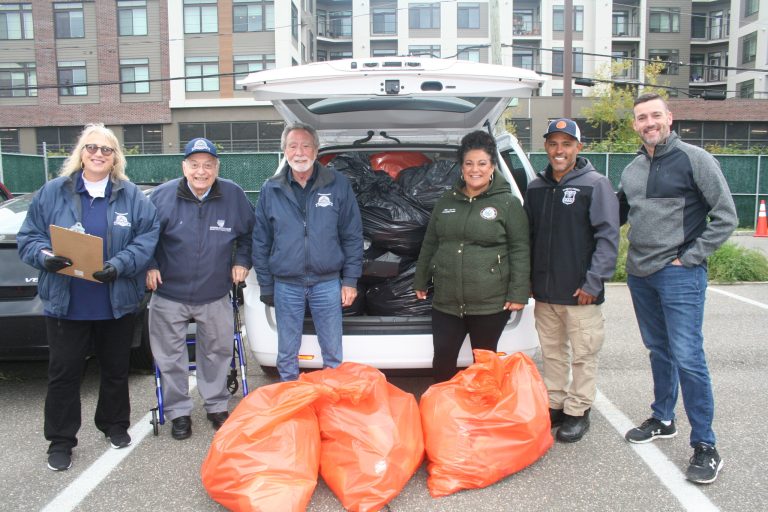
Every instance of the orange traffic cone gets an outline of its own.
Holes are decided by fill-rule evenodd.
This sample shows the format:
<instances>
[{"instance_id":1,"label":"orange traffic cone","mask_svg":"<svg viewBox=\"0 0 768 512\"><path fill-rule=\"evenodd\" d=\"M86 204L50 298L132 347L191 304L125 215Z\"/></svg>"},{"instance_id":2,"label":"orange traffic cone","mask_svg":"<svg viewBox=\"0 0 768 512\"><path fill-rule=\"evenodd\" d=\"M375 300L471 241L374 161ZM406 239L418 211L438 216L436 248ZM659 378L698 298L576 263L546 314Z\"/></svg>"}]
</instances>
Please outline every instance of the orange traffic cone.
<instances>
[{"instance_id":1,"label":"orange traffic cone","mask_svg":"<svg viewBox=\"0 0 768 512\"><path fill-rule=\"evenodd\" d=\"M756 230L754 236L757 237L768 237L768 220L766 217L766 209L765 200L761 200L759 210L757 223Z\"/></svg>"}]
</instances>

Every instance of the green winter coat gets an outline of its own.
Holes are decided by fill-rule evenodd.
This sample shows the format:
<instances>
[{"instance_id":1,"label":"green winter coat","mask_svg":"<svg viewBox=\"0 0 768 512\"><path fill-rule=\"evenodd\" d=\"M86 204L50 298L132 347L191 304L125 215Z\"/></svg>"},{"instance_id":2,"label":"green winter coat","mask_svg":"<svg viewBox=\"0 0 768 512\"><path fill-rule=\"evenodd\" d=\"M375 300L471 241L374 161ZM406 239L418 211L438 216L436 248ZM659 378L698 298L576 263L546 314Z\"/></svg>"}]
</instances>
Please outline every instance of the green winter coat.
<instances>
[{"instance_id":1,"label":"green winter coat","mask_svg":"<svg viewBox=\"0 0 768 512\"><path fill-rule=\"evenodd\" d=\"M474 198L467 197L461 190L463 182L458 182L438 200L432 213L418 261L414 282L414 290L426 290L431 278L434 285L433 309L456 316L494 314L502 311L505 301L526 304L529 297L529 269L530 263L528 221L520 201L512 195L510 185L499 172L495 170L493 182L487 191Z\"/></svg>"}]
</instances>

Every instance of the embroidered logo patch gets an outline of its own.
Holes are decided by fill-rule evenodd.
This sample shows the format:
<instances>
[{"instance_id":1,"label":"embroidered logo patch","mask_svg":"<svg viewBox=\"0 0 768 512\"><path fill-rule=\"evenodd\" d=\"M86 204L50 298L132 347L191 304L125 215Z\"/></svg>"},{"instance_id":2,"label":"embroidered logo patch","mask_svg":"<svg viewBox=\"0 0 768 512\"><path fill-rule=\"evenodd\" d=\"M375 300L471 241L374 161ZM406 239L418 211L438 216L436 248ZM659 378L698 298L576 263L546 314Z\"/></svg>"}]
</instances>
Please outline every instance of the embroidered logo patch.
<instances>
[{"instance_id":1,"label":"embroidered logo patch","mask_svg":"<svg viewBox=\"0 0 768 512\"><path fill-rule=\"evenodd\" d=\"M318 194L317 202L315 206L318 207L324 207L333 206L333 203L331 199L331 194L329 193L327 194Z\"/></svg>"},{"instance_id":2,"label":"embroidered logo patch","mask_svg":"<svg viewBox=\"0 0 768 512\"><path fill-rule=\"evenodd\" d=\"M123 213L115 212L115 219L113 224L116 226L125 227L129 227L132 225L128 219L128 213Z\"/></svg>"},{"instance_id":3,"label":"embroidered logo patch","mask_svg":"<svg viewBox=\"0 0 768 512\"><path fill-rule=\"evenodd\" d=\"M450 213L454 213L457 211L453 208L444 208L441 213L446 214Z\"/></svg>"},{"instance_id":4,"label":"embroidered logo patch","mask_svg":"<svg viewBox=\"0 0 768 512\"><path fill-rule=\"evenodd\" d=\"M562 201L563 204L567 205L574 204L576 195L581 189L573 188L567 188L563 190L564 195Z\"/></svg>"},{"instance_id":5,"label":"embroidered logo patch","mask_svg":"<svg viewBox=\"0 0 768 512\"><path fill-rule=\"evenodd\" d=\"M481 210L480 215L483 219L488 220L493 220L497 217L498 213L497 209L493 207L486 207Z\"/></svg>"},{"instance_id":6,"label":"embroidered logo patch","mask_svg":"<svg viewBox=\"0 0 768 512\"><path fill-rule=\"evenodd\" d=\"M231 232L231 228L225 227L224 228L225 223L225 219L220 219L216 221L217 226L211 226L210 225L209 230L213 231L230 232Z\"/></svg>"}]
</instances>

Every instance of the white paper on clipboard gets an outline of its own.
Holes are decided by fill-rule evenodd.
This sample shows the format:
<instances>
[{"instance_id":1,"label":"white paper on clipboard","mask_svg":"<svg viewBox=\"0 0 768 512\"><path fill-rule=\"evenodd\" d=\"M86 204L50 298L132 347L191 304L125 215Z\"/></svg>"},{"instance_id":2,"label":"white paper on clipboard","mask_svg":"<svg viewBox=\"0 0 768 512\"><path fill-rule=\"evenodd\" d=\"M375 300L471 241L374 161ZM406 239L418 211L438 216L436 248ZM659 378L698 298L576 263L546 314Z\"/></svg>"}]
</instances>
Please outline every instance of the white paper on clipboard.
<instances>
[{"instance_id":1,"label":"white paper on clipboard","mask_svg":"<svg viewBox=\"0 0 768 512\"><path fill-rule=\"evenodd\" d=\"M50 235L53 251L56 255L68 257L74 264L57 272L63 274L95 282L100 282L93 278L92 274L103 269L103 238L82 233L55 225L50 225Z\"/></svg>"}]
</instances>

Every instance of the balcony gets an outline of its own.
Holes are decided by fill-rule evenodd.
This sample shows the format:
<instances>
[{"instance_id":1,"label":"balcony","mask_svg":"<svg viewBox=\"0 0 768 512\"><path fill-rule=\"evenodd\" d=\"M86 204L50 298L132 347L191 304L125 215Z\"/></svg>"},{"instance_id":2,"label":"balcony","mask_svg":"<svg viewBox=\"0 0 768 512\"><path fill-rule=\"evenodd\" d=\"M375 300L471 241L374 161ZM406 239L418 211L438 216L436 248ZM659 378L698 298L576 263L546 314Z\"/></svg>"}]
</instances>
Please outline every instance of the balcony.
<instances>
[{"instance_id":1,"label":"balcony","mask_svg":"<svg viewBox=\"0 0 768 512\"><path fill-rule=\"evenodd\" d=\"M530 37L539 38L541 35L541 22L525 21L520 22L516 20L513 24L513 36L520 38L521 37Z\"/></svg>"},{"instance_id":2,"label":"balcony","mask_svg":"<svg viewBox=\"0 0 768 512\"><path fill-rule=\"evenodd\" d=\"M640 37L640 23L614 23L612 27L612 38L635 38Z\"/></svg>"},{"instance_id":3,"label":"balcony","mask_svg":"<svg viewBox=\"0 0 768 512\"><path fill-rule=\"evenodd\" d=\"M727 40L729 36L729 28L726 24L721 26L715 26L705 27L704 30L692 30L692 43L702 43L706 42Z\"/></svg>"}]
</instances>

